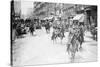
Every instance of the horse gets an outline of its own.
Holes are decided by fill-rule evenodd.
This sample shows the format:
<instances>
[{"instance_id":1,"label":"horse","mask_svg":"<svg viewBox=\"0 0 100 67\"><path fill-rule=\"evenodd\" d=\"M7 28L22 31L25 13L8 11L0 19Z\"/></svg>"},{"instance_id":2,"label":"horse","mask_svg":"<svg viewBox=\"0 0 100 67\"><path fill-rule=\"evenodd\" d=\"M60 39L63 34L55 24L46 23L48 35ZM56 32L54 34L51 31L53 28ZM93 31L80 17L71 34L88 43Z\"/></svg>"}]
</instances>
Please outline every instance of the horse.
<instances>
[{"instance_id":1,"label":"horse","mask_svg":"<svg viewBox=\"0 0 100 67\"><path fill-rule=\"evenodd\" d=\"M67 45L67 51L70 56L71 54L71 58L74 59L75 58L75 54L78 50L79 46L79 40L78 42L77 38L75 34L69 34L71 35L69 43Z\"/></svg>"},{"instance_id":2,"label":"horse","mask_svg":"<svg viewBox=\"0 0 100 67\"><path fill-rule=\"evenodd\" d=\"M77 30L76 34L77 36L76 37L79 42L80 46L80 48L82 48L82 44L84 41L84 36L83 38L84 34L84 31L83 33L82 28L81 28Z\"/></svg>"},{"instance_id":3,"label":"horse","mask_svg":"<svg viewBox=\"0 0 100 67\"><path fill-rule=\"evenodd\" d=\"M47 22L44 27L45 27L47 33L51 32L50 31L50 27L51 27L49 22Z\"/></svg>"},{"instance_id":4,"label":"horse","mask_svg":"<svg viewBox=\"0 0 100 67\"><path fill-rule=\"evenodd\" d=\"M62 43L62 39L66 36L64 34L64 30L56 29L55 28L52 34L51 40L53 40L53 41L57 39L58 36L61 40Z\"/></svg>"}]
</instances>

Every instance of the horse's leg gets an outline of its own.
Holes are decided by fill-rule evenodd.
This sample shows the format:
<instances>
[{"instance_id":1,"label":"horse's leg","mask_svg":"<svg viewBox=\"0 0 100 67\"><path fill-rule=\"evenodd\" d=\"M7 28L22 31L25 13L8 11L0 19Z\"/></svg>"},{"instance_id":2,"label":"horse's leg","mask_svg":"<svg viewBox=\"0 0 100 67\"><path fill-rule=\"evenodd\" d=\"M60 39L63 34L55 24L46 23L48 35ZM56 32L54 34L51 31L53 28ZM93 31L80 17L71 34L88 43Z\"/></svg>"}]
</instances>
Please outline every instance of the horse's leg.
<instances>
[{"instance_id":1,"label":"horse's leg","mask_svg":"<svg viewBox=\"0 0 100 67\"><path fill-rule=\"evenodd\" d=\"M93 40L95 40L95 35L93 33Z\"/></svg>"},{"instance_id":2,"label":"horse's leg","mask_svg":"<svg viewBox=\"0 0 100 67\"><path fill-rule=\"evenodd\" d=\"M80 46L79 49L82 48L83 37L81 35L79 41Z\"/></svg>"},{"instance_id":3,"label":"horse's leg","mask_svg":"<svg viewBox=\"0 0 100 67\"><path fill-rule=\"evenodd\" d=\"M71 59L72 63L74 59L74 53L75 52L71 51Z\"/></svg>"},{"instance_id":4,"label":"horse's leg","mask_svg":"<svg viewBox=\"0 0 100 67\"><path fill-rule=\"evenodd\" d=\"M53 45L54 43L54 33L51 38L52 41L53 39Z\"/></svg>"},{"instance_id":5,"label":"horse's leg","mask_svg":"<svg viewBox=\"0 0 100 67\"><path fill-rule=\"evenodd\" d=\"M74 46L73 44L71 54L72 60L74 60L76 51L77 51L77 43L74 43Z\"/></svg>"},{"instance_id":6,"label":"horse's leg","mask_svg":"<svg viewBox=\"0 0 100 67\"><path fill-rule=\"evenodd\" d=\"M74 61L76 51L75 50L72 54L72 58Z\"/></svg>"},{"instance_id":7,"label":"horse's leg","mask_svg":"<svg viewBox=\"0 0 100 67\"><path fill-rule=\"evenodd\" d=\"M94 40L96 40L95 35L94 33Z\"/></svg>"},{"instance_id":8,"label":"horse's leg","mask_svg":"<svg viewBox=\"0 0 100 67\"><path fill-rule=\"evenodd\" d=\"M32 35L34 35L34 31L32 31Z\"/></svg>"},{"instance_id":9,"label":"horse's leg","mask_svg":"<svg viewBox=\"0 0 100 67\"><path fill-rule=\"evenodd\" d=\"M55 35L55 41L57 44L57 35Z\"/></svg>"},{"instance_id":10,"label":"horse's leg","mask_svg":"<svg viewBox=\"0 0 100 67\"><path fill-rule=\"evenodd\" d=\"M60 38L60 42L62 45L62 38L63 40L62 34L59 34L58 37Z\"/></svg>"},{"instance_id":11,"label":"horse's leg","mask_svg":"<svg viewBox=\"0 0 100 67\"><path fill-rule=\"evenodd\" d=\"M56 35L54 35L54 43L56 43Z\"/></svg>"},{"instance_id":12,"label":"horse's leg","mask_svg":"<svg viewBox=\"0 0 100 67\"><path fill-rule=\"evenodd\" d=\"M52 37L53 43L53 45L56 41L56 34L53 33Z\"/></svg>"},{"instance_id":13,"label":"horse's leg","mask_svg":"<svg viewBox=\"0 0 100 67\"><path fill-rule=\"evenodd\" d=\"M47 30L46 28L46 32L47 34Z\"/></svg>"},{"instance_id":14,"label":"horse's leg","mask_svg":"<svg viewBox=\"0 0 100 67\"><path fill-rule=\"evenodd\" d=\"M96 34L96 42L97 40L97 32Z\"/></svg>"},{"instance_id":15,"label":"horse's leg","mask_svg":"<svg viewBox=\"0 0 100 67\"><path fill-rule=\"evenodd\" d=\"M82 48L82 44L78 41L77 47L77 51L79 51L80 48Z\"/></svg>"},{"instance_id":16,"label":"horse's leg","mask_svg":"<svg viewBox=\"0 0 100 67\"><path fill-rule=\"evenodd\" d=\"M97 42L97 33L95 33L95 39Z\"/></svg>"},{"instance_id":17,"label":"horse's leg","mask_svg":"<svg viewBox=\"0 0 100 67\"><path fill-rule=\"evenodd\" d=\"M66 50L68 53L69 55L70 44L67 44L67 50Z\"/></svg>"},{"instance_id":18,"label":"horse's leg","mask_svg":"<svg viewBox=\"0 0 100 67\"><path fill-rule=\"evenodd\" d=\"M33 31L30 31L31 35L33 35L32 32Z\"/></svg>"},{"instance_id":19,"label":"horse's leg","mask_svg":"<svg viewBox=\"0 0 100 67\"><path fill-rule=\"evenodd\" d=\"M80 47L79 45L79 49L83 48L82 47L82 41L80 39L79 43Z\"/></svg>"},{"instance_id":20,"label":"horse's leg","mask_svg":"<svg viewBox=\"0 0 100 67\"><path fill-rule=\"evenodd\" d=\"M82 47L82 41L80 41L80 45L79 49L83 48Z\"/></svg>"},{"instance_id":21,"label":"horse's leg","mask_svg":"<svg viewBox=\"0 0 100 67\"><path fill-rule=\"evenodd\" d=\"M78 51L79 50L78 47L79 42L77 40L75 46L75 51Z\"/></svg>"},{"instance_id":22,"label":"horse's leg","mask_svg":"<svg viewBox=\"0 0 100 67\"><path fill-rule=\"evenodd\" d=\"M50 33L50 28L48 28L48 33Z\"/></svg>"},{"instance_id":23,"label":"horse's leg","mask_svg":"<svg viewBox=\"0 0 100 67\"><path fill-rule=\"evenodd\" d=\"M61 38L60 37L61 41L60 43L62 44L62 37Z\"/></svg>"}]
</instances>

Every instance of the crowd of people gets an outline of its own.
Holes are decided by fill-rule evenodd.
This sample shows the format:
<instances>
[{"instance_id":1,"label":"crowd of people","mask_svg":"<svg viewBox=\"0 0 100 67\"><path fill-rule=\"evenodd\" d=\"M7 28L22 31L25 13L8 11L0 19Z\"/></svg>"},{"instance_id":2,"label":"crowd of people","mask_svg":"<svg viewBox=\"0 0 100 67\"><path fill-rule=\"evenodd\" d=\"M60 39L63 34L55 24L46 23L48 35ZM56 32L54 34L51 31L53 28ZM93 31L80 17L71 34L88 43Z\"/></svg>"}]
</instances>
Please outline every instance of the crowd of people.
<instances>
[{"instance_id":1,"label":"crowd of people","mask_svg":"<svg viewBox=\"0 0 100 67\"><path fill-rule=\"evenodd\" d=\"M18 18L18 19L12 21L11 26L12 34L11 32L12 36L12 41L13 41L17 38L22 38L24 34L31 33L33 35L34 35L34 31L38 29L41 29L41 27L45 27L47 33L50 31L51 23L49 23L54 21L51 19L50 20L48 19L44 20L44 19L41 20L37 18L33 19L28 18L28 19L25 20L23 19Z\"/></svg>"},{"instance_id":2,"label":"crowd of people","mask_svg":"<svg viewBox=\"0 0 100 67\"><path fill-rule=\"evenodd\" d=\"M85 32L89 31L93 36L93 39L97 41L97 28L95 24L96 23L91 23L91 25L85 25L84 20L83 22L79 22L79 20L72 20L72 23L64 24L62 24L63 21L59 20L59 21L57 19L56 24L57 22L57 21L60 22L62 23L60 23L57 25L57 24L53 26L53 31L51 39L54 40L56 40L58 36L61 40L65 37L65 32L69 32L68 39L68 43L66 44L67 46L67 51L72 57L73 59L75 57L75 53L81 49L82 48L82 44L84 41ZM88 27L89 26L91 27ZM69 31L66 31L67 30Z\"/></svg>"},{"instance_id":3,"label":"crowd of people","mask_svg":"<svg viewBox=\"0 0 100 67\"><path fill-rule=\"evenodd\" d=\"M22 19L18 19L13 21L11 26L12 34L12 41L13 43L15 39L18 38L22 38L24 34L31 33L33 35L34 35L34 31L38 29L42 29L40 28L45 27L45 29L48 35L49 32L50 34L50 29L52 26L53 30L51 38L51 40L55 41L57 38L60 38L62 41L65 36L65 32L69 32L68 39L68 43L66 44L67 46L67 51L70 55L71 54L72 57L74 57L76 52L79 51L80 48L82 48L82 44L84 41L84 35L85 31L87 31L86 27L84 23L85 22L80 22L77 20L73 20L72 23L65 21L67 19L58 18L56 21L54 17L50 19L44 19L46 20L42 19L35 18L37 19L25 19L27 20ZM93 36L93 39L96 40L97 40L97 29L95 25L94 23L94 25L92 24L90 28L90 31Z\"/></svg>"}]
</instances>

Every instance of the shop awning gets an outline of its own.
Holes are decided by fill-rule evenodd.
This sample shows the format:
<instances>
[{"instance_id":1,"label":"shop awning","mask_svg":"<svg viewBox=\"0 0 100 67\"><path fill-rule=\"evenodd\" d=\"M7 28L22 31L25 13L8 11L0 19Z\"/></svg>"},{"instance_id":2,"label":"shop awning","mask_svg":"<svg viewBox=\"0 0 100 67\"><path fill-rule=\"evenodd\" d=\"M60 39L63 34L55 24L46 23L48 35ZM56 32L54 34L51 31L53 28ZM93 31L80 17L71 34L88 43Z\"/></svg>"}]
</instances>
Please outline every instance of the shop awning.
<instances>
[{"instance_id":1,"label":"shop awning","mask_svg":"<svg viewBox=\"0 0 100 67\"><path fill-rule=\"evenodd\" d=\"M79 14L77 15L72 19L74 20L78 20L80 22L84 22L85 19L85 15L83 14Z\"/></svg>"}]
</instances>

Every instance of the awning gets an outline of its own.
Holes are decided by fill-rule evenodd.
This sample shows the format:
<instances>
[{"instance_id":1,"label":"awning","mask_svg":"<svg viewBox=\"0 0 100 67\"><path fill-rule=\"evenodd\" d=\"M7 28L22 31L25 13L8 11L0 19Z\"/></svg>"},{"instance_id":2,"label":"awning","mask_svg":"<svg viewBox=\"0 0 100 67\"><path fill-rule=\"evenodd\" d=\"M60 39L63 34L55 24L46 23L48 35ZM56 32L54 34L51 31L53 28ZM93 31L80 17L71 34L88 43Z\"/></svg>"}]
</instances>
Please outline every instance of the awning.
<instances>
[{"instance_id":1,"label":"awning","mask_svg":"<svg viewBox=\"0 0 100 67\"><path fill-rule=\"evenodd\" d=\"M85 15L83 14L79 14L77 15L72 19L74 20L78 20L80 22L84 22L85 19Z\"/></svg>"}]
</instances>

